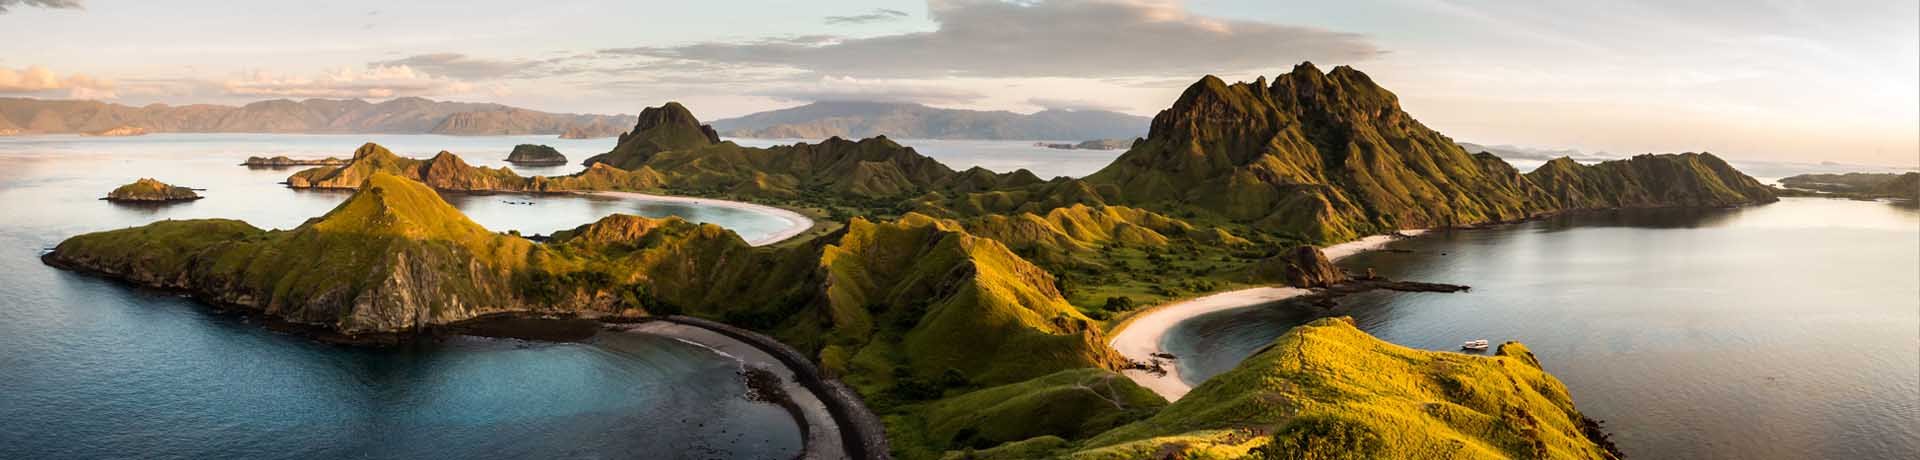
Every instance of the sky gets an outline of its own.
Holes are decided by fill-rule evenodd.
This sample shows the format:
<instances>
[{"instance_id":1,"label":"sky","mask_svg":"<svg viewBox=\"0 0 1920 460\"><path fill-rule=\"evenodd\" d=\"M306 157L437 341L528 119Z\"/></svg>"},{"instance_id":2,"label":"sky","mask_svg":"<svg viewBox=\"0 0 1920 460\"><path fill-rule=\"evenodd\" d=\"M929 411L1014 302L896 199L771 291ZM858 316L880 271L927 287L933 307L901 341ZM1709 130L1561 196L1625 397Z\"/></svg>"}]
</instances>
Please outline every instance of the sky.
<instances>
[{"instance_id":1,"label":"sky","mask_svg":"<svg viewBox=\"0 0 1920 460\"><path fill-rule=\"evenodd\" d=\"M0 0L0 96L94 99L124 104L243 103L265 99L427 97L431 99L494 102L555 112L629 113L670 100L682 101L704 119L717 119L822 100L881 100L983 110L1104 109L1151 116L1204 74L1238 82L1283 73L1301 61L1355 67L1397 94L1410 114L1459 141L1613 153L1708 151L1747 160L1826 161L1901 166L1920 164L1920 1L1885 0L1707 2L1684 0L1356 0L1343 2L1254 0L863 0L672 2L610 0L430 1Z\"/></svg>"}]
</instances>

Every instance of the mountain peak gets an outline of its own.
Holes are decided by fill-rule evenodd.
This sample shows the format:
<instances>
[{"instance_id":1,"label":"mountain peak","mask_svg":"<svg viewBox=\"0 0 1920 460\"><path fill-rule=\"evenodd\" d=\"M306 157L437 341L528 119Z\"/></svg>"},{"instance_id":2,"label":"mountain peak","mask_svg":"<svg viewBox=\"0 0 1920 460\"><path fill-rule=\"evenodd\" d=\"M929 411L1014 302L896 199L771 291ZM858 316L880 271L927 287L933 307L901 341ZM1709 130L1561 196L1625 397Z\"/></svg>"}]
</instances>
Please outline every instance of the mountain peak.
<instances>
[{"instance_id":1,"label":"mountain peak","mask_svg":"<svg viewBox=\"0 0 1920 460\"><path fill-rule=\"evenodd\" d=\"M471 220L444 200L433 190L423 183L384 172L375 172L349 198L321 217L302 225L299 229L330 233L347 233L399 237L418 240L448 240L462 242L491 235L490 231Z\"/></svg>"},{"instance_id":2,"label":"mountain peak","mask_svg":"<svg viewBox=\"0 0 1920 460\"><path fill-rule=\"evenodd\" d=\"M607 153L588 158L583 164L589 165L604 163L623 169L633 169L644 163L656 153L665 151L697 148L721 143L718 134L711 126L702 124L687 108L677 102L668 102L659 107L647 107L640 113L634 130L619 137L615 148Z\"/></svg>"},{"instance_id":3,"label":"mountain peak","mask_svg":"<svg viewBox=\"0 0 1920 460\"><path fill-rule=\"evenodd\" d=\"M687 136L685 140L705 140L708 144L720 142L716 133L710 127L701 124L691 111L679 103L670 101L659 107L647 107L640 113L636 126L631 135L636 136L644 136L649 132L664 130L682 131L689 130L701 133L699 137Z\"/></svg>"}]
</instances>

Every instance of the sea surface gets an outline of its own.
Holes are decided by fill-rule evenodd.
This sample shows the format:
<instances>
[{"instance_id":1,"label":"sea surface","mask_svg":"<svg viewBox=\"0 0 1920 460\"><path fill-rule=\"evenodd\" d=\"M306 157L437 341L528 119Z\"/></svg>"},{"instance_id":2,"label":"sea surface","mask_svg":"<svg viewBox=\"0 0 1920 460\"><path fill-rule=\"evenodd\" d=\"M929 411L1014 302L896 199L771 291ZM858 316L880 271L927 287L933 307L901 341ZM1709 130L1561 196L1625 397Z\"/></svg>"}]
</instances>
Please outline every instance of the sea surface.
<instances>
[{"instance_id":1,"label":"sea surface","mask_svg":"<svg viewBox=\"0 0 1920 460\"><path fill-rule=\"evenodd\" d=\"M1361 328L1389 342L1421 349L1454 350L1470 339L1523 342L1567 385L1582 412L1603 421L1623 450L1632 458L1690 459L1830 458L1835 459L1920 458L1920 212L1882 203L1812 198L1789 198L1774 204L1731 210L1628 211L1570 216L1482 230L1441 232L1393 243L1388 247L1412 252L1372 252L1341 260L1350 271L1370 268L1389 278L1471 285L1471 292L1454 294L1376 292L1342 298L1340 308L1326 314L1265 306L1219 312L1185 321L1168 333L1162 345L1180 358L1184 376L1194 384L1227 370L1292 327L1322 315L1351 315Z\"/></svg>"},{"instance_id":2,"label":"sea surface","mask_svg":"<svg viewBox=\"0 0 1920 460\"><path fill-rule=\"evenodd\" d=\"M1035 145L1039 143L1076 143L1080 141L1030 141L922 139L893 139L899 144L913 148L916 152L937 160L954 169L961 170L976 166L1003 173L1025 168L1044 180L1059 176L1082 177L1093 173L1112 162L1124 150L1074 150L1056 149ZM799 142L816 143L820 140L726 138L742 146L759 147L793 144Z\"/></svg>"},{"instance_id":3,"label":"sea surface","mask_svg":"<svg viewBox=\"0 0 1920 460\"><path fill-rule=\"evenodd\" d=\"M661 336L604 333L585 344L466 338L399 349L362 349L323 344L267 330L240 317L213 312L192 300L43 266L37 256L68 236L168 219L231 217L265 228L290 228L322 214L347 197L345 192L295 191L277 183L297 169L251 169L236 165L249 155L347 156L363 142L377 141L404 156L425 157L441 150L455 151L473 164L497 166L516 143L552 144L574 160L609 149L612 139L577 141L528 136L158 134L124 139L65 136L0 137L0 455L0 459L105 458L788 458L802 448L799 428L784 408L746 399L737 361L702 347ZM448 200L490 230L547 233L584 224L609 214L676 215L730 227L749 239L780 230L786 221L754 212L695 205L568 196L453 195ZM206 190L202 200L164 205L120 205L97 200L109 190L143 176ZM580 168L569 165L539 169L515 168L525 174L568 174Z\"/></svg>"}]
</instances>

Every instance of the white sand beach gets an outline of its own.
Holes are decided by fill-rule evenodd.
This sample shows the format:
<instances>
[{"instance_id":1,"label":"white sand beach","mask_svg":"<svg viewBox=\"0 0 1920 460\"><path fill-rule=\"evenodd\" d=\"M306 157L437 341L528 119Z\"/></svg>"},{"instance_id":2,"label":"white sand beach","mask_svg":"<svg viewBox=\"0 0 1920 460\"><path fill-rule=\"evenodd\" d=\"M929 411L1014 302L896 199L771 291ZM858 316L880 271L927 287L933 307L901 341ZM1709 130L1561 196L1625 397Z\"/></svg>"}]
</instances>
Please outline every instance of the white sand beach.
<instances>
[{"instance_id":1,"label":"white sand beach","mask_svg":"<svg viewBox=\"0 0 1920 460\"><path fill-rule=\"evenodd\" d=\"M1110 340L1110 346L1128 359L1141 362L1152 362L1154 353L1164 353L1163 344L1167 331L1183 321L1210 313L1257 306L1308 293L1306 289L1287 287L1258 287L1214 294L1155 307L1124 323ZM1127 370L1122 373L1140 385L1153 391L1170 401L1177 400L1193 389L1181 376L1177 360L1163 360L1166 375L1155 375L1143 370ZM1374 235L1357 240L1326 247L1321 249L1329 259L1336 260L1366 251L1379 249L1398 237L1391 235ZM1425 230L1405 230L1400 233L1411 237L1420 234Z\"/></svg>"},{"instance_id":2,"label":"white sand beach","mask_svg":"<svg viewBox=\"0 0 1920 460\"><path fill-rule=\"evenodd\" d=\"M750 245L761 246L777 243L801 234L812 228L814 223L810 218L788 209L752 203L706 198L660 195L632 192L613 192L588 192L593 195L638 200L672 202L731 208L769 215L788 221L789 226L778 232L759 238L747 241Z\"/></svg>"}]
</instances>

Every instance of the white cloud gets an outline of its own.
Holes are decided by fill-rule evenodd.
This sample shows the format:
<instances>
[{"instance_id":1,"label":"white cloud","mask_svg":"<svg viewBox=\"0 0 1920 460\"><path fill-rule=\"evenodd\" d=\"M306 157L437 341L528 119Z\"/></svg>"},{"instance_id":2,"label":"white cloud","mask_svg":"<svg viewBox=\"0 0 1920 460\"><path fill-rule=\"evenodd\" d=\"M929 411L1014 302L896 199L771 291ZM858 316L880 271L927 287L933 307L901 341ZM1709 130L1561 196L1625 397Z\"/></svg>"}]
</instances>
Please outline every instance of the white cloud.
<instances>
[{"instance_id":1,"label":"white cloud","mask_svg":"<svg viewBox=\"0 0 1920 460\"><path fill-rule=\"evenodd\" d=\"M62 78L43 66L34 65L20 70L0 68L0 93L36 93L61 90L67 90L69 98L80 99L110 99L116 97L113 91L114 85L111 81L82 74L70 74Z\"/></svg>"},{"instance_id":2,"label":"white cloud","mask_svg":"<svg viewBox=\"0 0 1920 460\"><path fill-rule=\"evenodd\" d=\"M827 101L900 102L927 104L960 104L976 101L986 96L982 92L930 83L909 81L865 80L848 77L824 77L812 83L782 86L756 92L755 94L779 99L810 102Z\"/></svg>"},{"instance_id":3,"label":"white cloud","mask_svg":"<svg viewBox=\"0 0 1920 460\"><path fill-rule=\"evenodd\" d=\"M1365 37L1316 28L1195 15L1177 0L1057 0L1037 2L1009 2L997 0L929 0L930 17L939 27L934 31L863 37L824 37L806 41L765 39L741 42L709 42L678 46L613 49L604 52L735 64L788 66L825 74L868 78L962 76L973 77L1105 77L1188 76L1206 72L1237 73L1282 67L1306 60L1340 63L1366 59L1383 53Z\"/></svg>"},{"instance_id":4,"label":"white cloud","mask_svg":"<svg viewBox=\"0 0 1920 460\"><path fill-rule=\"evenodd\" d=\"M325 72L311 77L279 75L267 72L256 72L246 77L226 81L224 86L228 93L234 95L281 97L353 98L386 98L408 96L433 96L474 92L476 88L474 84L447 78L434 76L407 66L372 66L364 69L344 68Z\"/></svg>"},{"instance_id":5,"label":"white cloud","mask_svg":"<svg viewBox=\"0 0 1920 460\"><path fill-rule=\"evenodd\" d=\"M84 9L83 1L77 0L0 0L0 14L5 14L15 7L21 5L46 8L59 9Z\"/></svg>"},{"instance_id":6,"label":"white cloud","mask_svg":"<svg viewBox=\"0 0 1920 460\"><path fill-rule=\"evenodd\" d=\"M506 77L533 64L521 61L480 58L458 53L432 53L411 56L403 58L369 63L370 68L403 66L438 75L471 80L482 80Z\"/></svg>"}]
</instances>

